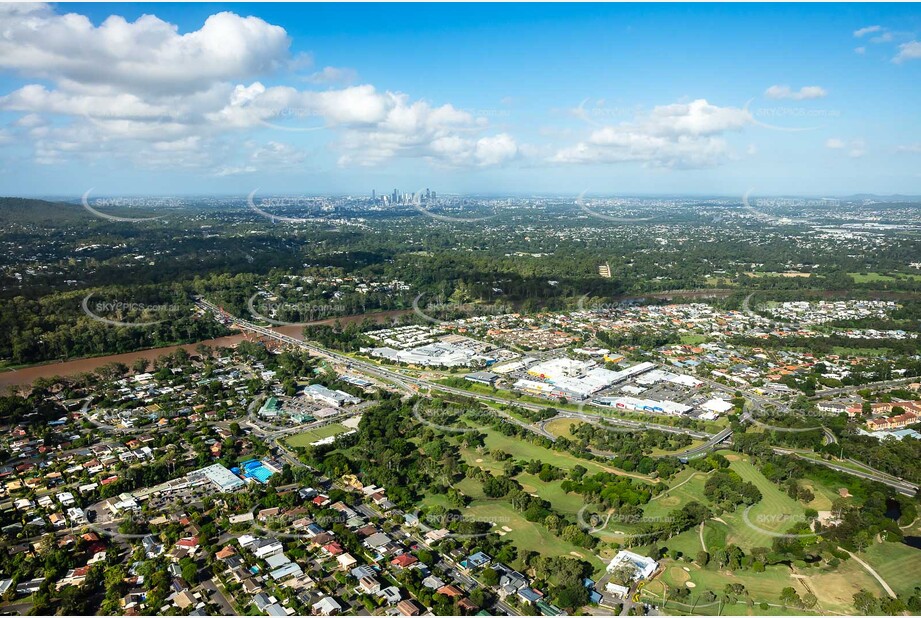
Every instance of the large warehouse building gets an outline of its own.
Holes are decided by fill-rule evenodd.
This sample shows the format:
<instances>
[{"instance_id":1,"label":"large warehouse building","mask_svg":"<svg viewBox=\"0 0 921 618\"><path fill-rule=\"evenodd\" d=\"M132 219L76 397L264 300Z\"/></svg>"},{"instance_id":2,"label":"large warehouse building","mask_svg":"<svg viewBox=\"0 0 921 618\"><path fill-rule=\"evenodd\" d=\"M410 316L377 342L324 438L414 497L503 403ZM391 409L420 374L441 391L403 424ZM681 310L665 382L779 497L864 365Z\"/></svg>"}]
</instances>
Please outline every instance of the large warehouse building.
<instances>
[{"instance_id":1,"label":"large warehouse building","mask_svg":"<svg viewBox=\"0 0 921 618\"><path fill-rule=\"evenodd\" d=\"M605 388L654 369L656 364L649 362L642 362L623 370L613 371L598 366L592 361L582 361L565 358L551 359L528 368L528 374L545 381L556 389L552 396L574 399L584 399ZM535 387L527 380L521 380L515 386L521 390L534 391Z\"/></svg>"},{"instance_id":2,"label":"large warehouse building","mask_svg":"<svg viewBox=\"0 0 921 618\"><path fill-rule=\"evenodd\" d=\"M666 400L660 401L630 397L601 397L593 401L598 405L606 406L630 411L651 412L663 413L673 415L682 415L686 414L692 410L692 406Z\"/></svg>"}]
</instances>

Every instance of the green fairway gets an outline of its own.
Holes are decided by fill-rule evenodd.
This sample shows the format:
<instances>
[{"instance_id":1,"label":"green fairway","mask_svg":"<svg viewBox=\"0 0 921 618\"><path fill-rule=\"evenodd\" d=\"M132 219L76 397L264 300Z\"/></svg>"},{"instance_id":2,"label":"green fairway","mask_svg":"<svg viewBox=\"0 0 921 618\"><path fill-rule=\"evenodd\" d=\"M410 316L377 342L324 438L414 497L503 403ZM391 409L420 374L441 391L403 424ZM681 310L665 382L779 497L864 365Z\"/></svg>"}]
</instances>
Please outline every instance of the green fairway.
<instances>
[{"instance_id":1,"label":"green fairway","mask_svg":"<svg viewBox=\"0 0 921 618\"><path fill-rule=\"evenodd\" d=\"M703 543L709 552L713 552L715 548L725 547L727 543L727 538L729 531L728 527L725 523L712 519L705 522L703 530ZM700 536L698 530L698 537Z\"/></svg>"},{"instance_id":2,"label":"green fairway","mask_svg":"<svg viewBox=\"0 0 921 618\"><path fill-rule=\"evenodd\" d=\"M476 480L468 478L465 478L453 485L465 495L473 499L485 499L486 497L482 490L481 484Z\"/></svg>"},{"instance_id":3,"label":"green fairway","mask_svg":"<svg viewBox=\"0 0 921 618\"><path fill-rule=\"evenodd\" d=\"M646 590L650 599L662 600L665 588L687 587L688 580L694 585L687 605L669 600L665 614L683 614L716 615L719 610L718 605L708 606L701 596L705 590L720 591L729 583L741 583L749 595L737 605L722 608L722 614L788 615L810 615L823 613L840 614L853 614L852 595L864 588L876 595L885 594L879 584L854 561L845 561L835 568L830 567L798 569L781 565L768 566L764 573L749 571L718 571L711 565L705 568L675 560L666 559L661 562L665 569L659 579L648 584ZM816 596L818 605L812 610L801 610L791 607L784 608L779 600L782 589L790 585L802 596L811 591ZM760 607L761 602L769 604L766 609Z\"/></svg>"},{"instance_id":4,"label":"green fairway","mask_svg":"<svg viewBox=\"0 0 921 618\"><path fill-rule=\"evenodd\" d=\"M702 549L699 537L699 531L698 526L674 536L663 543L671 551L679 551L685 556L695 557Z\"/></svg>"},{"instance_id":5,"label":"green fairway","mask_svg":"<svg viewBox=\"0 0 921 618\"><path fill-rule=\"evenodd\" d=\"M349 429L339 423L332 423L327 425L313 429L294 435L285 440L291 447L305 447L322 439L347 432Z\"/></svg>"},{"instance_id":6,"label":"green fairway","mask_svg":"<svg viewBox=\"0 0 921 618\"><path fill-rule=\"evenodd\" d=\"M816 497L805 506L815 509L818 511L824 511L831 510L834 501L840 497L836 487L835 489L810 478L799 480L799 486L809 489Z\"/></svg>"},{"instance_id":7,"label":"green fairway","mask_svg":"<svg viewBox=\"0 0 921 618\"><path fill-rule=\"evenodd\" d=\"M605 564L591 551L566 542L552 533L541 524L529 522L504 499L479 498L472 501L463 511L464 516L476 521L485 521L493 524L492 531L505 540L510 540L518 550L531 550L547 556L567 556L581 558L591 563L597 575L603 572ZM424 506L438 505L449 507L447 500L444 496L427 495L423 501ZM470 487L460 489L467 495L483 495L478 491L471 491Z\"/></svg>"},{"instance_id":8,"label":"green fairway","mask_svg":"<svg viewBox=\"0 0 921 618\"><path fill-rule=\"evenodd\" d=\"M567 493L562 490L561 481L543 482L537 476L526 473L522 473L515 477L517 481L521 483L525 492L536 494L541 498L550 502L554 510L567 515L575 515L584 505L584 500L581 495L574 493Z\"/></svg>"},{"instance_id":9,"label":"green fairway","mask_svg":"<svg viewBox=\"0 0 921 618\"><path fill-rule=\"evenodd\" d=\"M630 476L644 482L653 482L639 475L633 475L609 466L579 458L568 453L549 449L511 436L507 436L489 428L484 427L477 430L486 434L485 445L489 451L502 451L510 454L513 458L528 461L535 459L568 470L580 465L584 467L592 474L602 471L622 475ZM481 453L474 449L461 448L461 453L468 465L475 465L501 475L505 462L497 462L486 453Z\"/></svg>"},{"instance_id":10,"label":"green fairway","mask_svg":"<svg viewBox=\"0 0 921 618\"><path fill-rule=\"evenodd\" d=\"M921 585L921 550L912 547L903 543L883 542L885 543L876 543L858 555L862 559L870 565L892 588L896 593L908 595L912 592L915 586Z\"/></svg>"},{"instance_id":11,"label":"green fairway","mask_svg":"<svg viewBox=\"0 0 921 618\"><path fill-rule=\"evenodd\" d=\"M665 560L662 565L669 565L661 576L664 583L671 587L686 587L688 580L694 584L692 599L697 592L702 593L709 590L715 592L722 591L727 584L742 583L754 603L766 602L772 604L779 604L780 593L784 587L793 586L801 596L809 591L802 582L791 577L791 568L779 565L769 565L763 573L754 573L750 571L718 571L710 567L701 568L694 564ZM756 613L760 614L764 611L756 608Z\"/></svg>"},{"instance_id":12,"label":"green fairway","mask_svg":"<svg viewBox=\"0 0 921 618\"><path fill-rule=\"evenodd\" d=\"M670 489L654 497L644 508L644 514L650 517L656 517L665 516L670 512L678 509L690 502L695 501L708 505L708 501L703 494L704 485L707 478L707 474L687 468L677 474L669 483Z\"/></svg>"},{"instance_id":13,"label":"green fairway","mask_svg":"<svg viewBox=\"0 0 921 618\"><path fill-rule=\"evenodd\" d=\"M792 499L766 478L749 462L747 457L734 453L723 453L731 459L730 468L741 476L746 481L752 482L762 494L762 500L751 507L746 517L746 508L740 508L732 513L724 513L721 517L730 528L727 541L747 550L756 547L771 547L774 537L769 533L784 533L796 522L802 521L804 516L804 506Z\"/></svg>"}]
</instances>

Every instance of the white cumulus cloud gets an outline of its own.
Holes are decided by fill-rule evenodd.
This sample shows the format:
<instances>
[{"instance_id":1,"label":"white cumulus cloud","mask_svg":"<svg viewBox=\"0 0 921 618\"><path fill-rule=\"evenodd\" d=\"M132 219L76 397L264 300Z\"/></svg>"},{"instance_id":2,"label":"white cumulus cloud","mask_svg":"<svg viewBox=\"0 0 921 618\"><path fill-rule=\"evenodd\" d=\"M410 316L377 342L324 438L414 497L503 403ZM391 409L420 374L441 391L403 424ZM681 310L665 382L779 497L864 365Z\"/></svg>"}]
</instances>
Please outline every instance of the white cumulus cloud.
<instances>
[{"instance_id":1,"label":"white cumulus cloud","mask_svg":"<svg viewBox=\"0 0 921 618\"><path fill-rule=\"evenodd\" d=\"M357 71L351 68L326 66L322 69L306 77L306 81L315 84L328 85L332 84L343 85L349 85L357 81L358 77Z\"/></svg>"},{"instance_id":2,"label":"white cumulus cloud","mask_svg":"<svg viewBox=\"0 0 921 618\"><path fill-rule=\"evenodd\" d=\"M23 113L20 129L28 129L38 159L50 163L78 156L86 158L105 156L168 166L167 152L177 152L176 167L210 166L221 174L242 173L268 165L296 165L304 156L276 140L257 148L245 163L226 161L256 129L299 131L329 130L323 134L332 148L340 150L339 162L372 165L397 157L423 158L447 165L489 166L501 164L517 156L515 140L506 134L490 135L487 121L448 104L435 105L400 92L378 91L372 84L347 85L358 77L353 69L328 66L306 77L306 82L329 87L323 90L304 90L286 85L264 86L268 79L303 62L305 57L291 57L288 32L258 18L223 12L209 16L198 30L181 34L177 26L147 14L131 22L115 14L96 26L85 16L74 13L61 14L49 5L0 5L0 67L38 81L0 95L0 110ZM65 117L70 123L37 123L30 118Z\"/></svg>"},{"instance_id":3,"label":"white cumulus cloud","mask_svg":"<svg viewBox=\"0 0 921 618\"><path fill-rule=\"evenodd\" d=\"M242 79L280 68L289 58L289 38L284 29L254 17L242 17L228 11L210 15L199 30L180 35L176 25L165 22L152 15L143 15L132 23L114 14L95 27L87 17L75 13L57 14L49 7L43 6L28 12L0 8L5 27L0 32L0 67L29 76L50 79L73 91L100 90L112 92L157 93L185 93L206 89L221 81Z\"/></svg>"},{"instance_id":4,"label":"white cumulus cloud","mask_svg":"<svg viewBox=\"0 0 921 618\"><path fill-rule=\"evenodd\" d=\"M555 162L576 163L605 163L638 162L657 167L680 168L714 167L730 159L733 154L723 134L740 131L752 121L751 115L745 109L715 106L702 98L689 103L680 103L655 107L650 113L639 116L633 121L602 127L592 132L588 139L557 151L550 159Z\"/></svg>"},{"instance_id":5,"label":"white cumulus cloud","mask_svg":"<svg viewBox=\"0 0 921 618\"><path fill-rule=\"evenodd\" d=\"M847 151L848 156L852 158L860 158L866 154L866 149L864 141L860 139L850 140L846 140L838 138L828 138L825 143L826 147L833 150Z\"/></svg>"},{"instance_id":6,"label":"white cumulus cloud","mask_svg":"<svg viewBox=\"0 0 921 618\"><path fill-rule=\"evenodd\" d=\"M900 45L898 54L893 58L893 62L897 63L901 63L907 60L913 60L921 58L921 42L917 41L911 41Z\"/></svg>"},{"instance_id":7,"label":"white cumulus cloud","mask_svg":"<svg viewBox=\"0 0 921 618\"><path fill-rule=\"evenodd\" d=\"M765 95L771 99L779 99L806 100L820 98L827 96L827 91L823 88L819 86L803 86L797 91L792 90L790 86L784 85L773 85L766 90Z\"/></svg>"},{"instance_id":8,"label":"white cumulus cloud","mask_svg":"<svg viewBox=\"0 0 921 618\"><path fill-rule=\"evenodd\" d=\"M854 37L860 38L868 34L878 32L882 30L882 26L878 25L872 25L870 26L864 27L854 31L853 33Z\"/></svg>"}]
</instances>

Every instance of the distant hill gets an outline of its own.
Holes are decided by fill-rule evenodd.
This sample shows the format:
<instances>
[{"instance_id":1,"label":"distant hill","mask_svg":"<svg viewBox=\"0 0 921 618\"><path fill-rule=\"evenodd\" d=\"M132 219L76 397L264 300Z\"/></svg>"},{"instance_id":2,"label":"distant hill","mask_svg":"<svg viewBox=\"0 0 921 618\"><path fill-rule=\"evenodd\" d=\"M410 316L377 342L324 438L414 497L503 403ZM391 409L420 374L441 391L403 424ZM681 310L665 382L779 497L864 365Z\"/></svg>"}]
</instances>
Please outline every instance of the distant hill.
<instances>
[{"instance_id":1,"label":"distant hill","mask_svg":"<svg viewBox=\"0 0 921 618\"><path fill-rule=\"evenodd\" d=\"M35 199L10 197L0 197L0 223L7 223L16 222L28 224L47 224L52 226L63 223L74 223L80 221L87 221L94 217L80 205L63 202L53 202Z\"/></svg>"},{"instance_id":2,"label":"distant hill","mask_svg":"<svg viewBox=\"0 0 921 618\"><path fill-rule=\"evenodd\" d=\"M876 200L890 202L921 202L921 196L915 195L906 195L896 194L888 195L866 194L855 194L842 199L857 200Z\"/></svg>"}]
</instances>

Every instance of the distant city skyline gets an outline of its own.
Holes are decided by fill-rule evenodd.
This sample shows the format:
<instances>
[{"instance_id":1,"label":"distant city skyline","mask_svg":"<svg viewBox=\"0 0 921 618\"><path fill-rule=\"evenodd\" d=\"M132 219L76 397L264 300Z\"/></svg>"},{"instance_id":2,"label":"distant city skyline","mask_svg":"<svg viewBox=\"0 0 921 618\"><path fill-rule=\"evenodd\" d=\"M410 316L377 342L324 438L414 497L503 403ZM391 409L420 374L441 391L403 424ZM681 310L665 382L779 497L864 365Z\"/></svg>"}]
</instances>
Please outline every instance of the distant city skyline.
<instances>
[{"instance_id":1,"label":"distant city skyline","mask_svg":"<svg viewBox=\"0 0 921 618\"><path fill-rule=\"evenodd\" d=\"M430 187L439 194L528 195L740 196L749 189L759 195L921 195L921 15L916 5L868 4L497 5L79 4L0 6L0 195L79 197L91 188L94 195L180 195L315 194L390 195L395 186L408 194Z\"/></svg>"}]
</instances>

